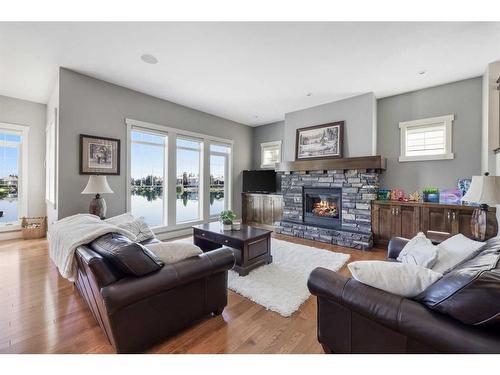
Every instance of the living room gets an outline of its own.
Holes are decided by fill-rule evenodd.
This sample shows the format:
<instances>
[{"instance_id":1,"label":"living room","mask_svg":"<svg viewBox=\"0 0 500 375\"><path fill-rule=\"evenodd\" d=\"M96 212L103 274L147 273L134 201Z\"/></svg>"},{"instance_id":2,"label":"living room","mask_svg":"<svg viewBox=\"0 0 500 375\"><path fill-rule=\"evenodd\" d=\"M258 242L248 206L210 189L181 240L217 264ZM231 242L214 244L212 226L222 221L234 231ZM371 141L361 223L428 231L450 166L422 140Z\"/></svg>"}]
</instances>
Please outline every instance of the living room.
<instances>
[{"instance_id":1,"label":"living room","mask_svg":"<svg viewBox=\"0 0 500 375\"><path fill-rule=\"evenodd\" d=\"M337 354L332 356L301 356L305 361L352 361L341 354L500 354L500 227L500 114L500 22L489 17L407 21L404 13L397 23L382 17L379 22L284 19L262 20L257 16L248 23L228 16L227 22L202 22L189 18L133 22L130 16L76 19L62 11L58 21L15 17L0 21L0 57L0 273L0 354ZM277 356L274 366L282 365L288 356ZM237 357L241 367L253 361ZM417 357L400 356L413 363Z\"/></svg>"}]
</instances>

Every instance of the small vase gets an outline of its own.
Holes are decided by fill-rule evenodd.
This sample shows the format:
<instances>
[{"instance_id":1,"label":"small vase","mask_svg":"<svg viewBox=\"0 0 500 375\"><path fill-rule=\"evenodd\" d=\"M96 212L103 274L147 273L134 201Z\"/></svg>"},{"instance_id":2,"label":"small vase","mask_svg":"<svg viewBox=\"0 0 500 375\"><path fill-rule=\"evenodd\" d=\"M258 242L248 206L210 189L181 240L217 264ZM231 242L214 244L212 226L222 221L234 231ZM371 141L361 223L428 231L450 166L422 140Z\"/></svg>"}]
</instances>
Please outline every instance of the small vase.
<instances>
[{"instance_id":1,"label":"small vase","mask_svg":"<svg viewBox=\"0 0 500 375\"><path fill-rule=\"evenodd\" d=\"M232 229L232 224L225 224L223 223L222 225L223 231L231 231Z\"/></svg>"}]
</instances>

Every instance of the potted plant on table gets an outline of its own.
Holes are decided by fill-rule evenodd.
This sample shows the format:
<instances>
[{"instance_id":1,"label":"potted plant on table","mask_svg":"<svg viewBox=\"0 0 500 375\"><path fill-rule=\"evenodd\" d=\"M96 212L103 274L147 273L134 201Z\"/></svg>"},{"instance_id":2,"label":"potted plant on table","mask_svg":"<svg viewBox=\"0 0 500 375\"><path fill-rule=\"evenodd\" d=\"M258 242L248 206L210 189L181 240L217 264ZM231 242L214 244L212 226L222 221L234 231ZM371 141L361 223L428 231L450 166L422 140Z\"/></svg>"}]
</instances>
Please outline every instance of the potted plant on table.
<instances>
[{"instance_id":1,"label":"potted plant on table","mask_svg":"<svg viewBox=\"0 0 500 375\"><path fill-rule=\"evenodd\" d=\"M236 215L233 211L229 210L225 210L227 211L222 211L219 216L219 218L222 223L223 229L224 231L233 229L232 228L233 221L236 217Z\"/></svg>"}]
</instances>

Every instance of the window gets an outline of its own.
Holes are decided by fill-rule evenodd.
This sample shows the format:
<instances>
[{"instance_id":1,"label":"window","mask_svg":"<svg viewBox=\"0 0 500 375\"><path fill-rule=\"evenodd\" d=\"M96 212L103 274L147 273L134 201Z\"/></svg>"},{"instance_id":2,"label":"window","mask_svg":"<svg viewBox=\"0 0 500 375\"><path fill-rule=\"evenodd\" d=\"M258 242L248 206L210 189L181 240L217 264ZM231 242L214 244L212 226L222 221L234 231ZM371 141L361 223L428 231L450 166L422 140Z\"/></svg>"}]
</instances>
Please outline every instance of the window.
<instances>
[{"instance_id":1,"label":"window","mask_svg":"<svg viewBox=\"0 0 500 375\"><path fill-rule=\"evenodd\" d=\"M23 126L0 123L0 226L13 225L18 223L20 217L27 215L27 196L25 186L27 186L27 146L28 128Z\"/></svg>"},{"instance_id":2,"label":"window","mask_svg":"<svg viewBox=\"0 0 500 375\"><path fill-rule=\"evenodd\" d=\"M48 125L46 129L46 158L45 162L46 174L46 201L55 207L56 201L56 134L56 116L52 120Z\"/></svg>"},{"instance_id":3,"label":"window","mask_svg":"<svg viewBox=\"0 0 500 375\"><path fill-rule=\"evenodd\" d=\"M133 215L137 217L144 217L145 221L151 226L159 226L166 223L164 214L166 202L165 195L167 188L165 182L166 136L157 134L143 130L133 129L130 134L131 142L130 151L131 155L130 170L130 190L131 194L130 209Z\"/></svg>"},{"instance_id":4,"label":"window","mask_svg":"<svg viewBox=\"0 0 500 375\"><path fill-rule=\"evenodd\" d=\"M135 216L142 216L148 224L155 227L156 234L190 228L194 224L216 220L216 216L223 210L231 209L231 192L232 140L225 139L130 119L126 119L127 129L127 179L129 186L127 190L127 209Z\"/></svg>"},{"instance_id":5,"label":"window","mask_svg":"<svg viewBox=\"0 0 500 375\"><path fill-rule=\"evenodd\" d=\"M399 126L401 134L401 154L399 160L400 162L409 161L439 160L448 159L453 159L454 155L452 152L452 123L454 119L454 115L447 115L438 117L416 120L415 121L401 122Z\"/></svg>"},{"instance_id":6,"label":"window","mask_svg":"<svg viewBox=\"0 0 500 375\"><path fill-rule=\"evenodd\" d=\"M261 168L274 168L276 163L281 162L281 141L274 141L272 142L261 143Z\"/></svg>"},{"instance_id":7,"label":"window","mask_svg":"<svg viewBox=\"0 0 500 375\"><path fill-rule=\"evenodd\" d=\"M228 191L229 185L226 184L229 168L229 158L231 149L229 145L215 144L211 144L210 147L210 216L217 216L222 211L228 209L228 201L229 195Z\"/></svg>"},{"instance_id":8,"label":"window","mask_svg":"<svg viewBox=\"0 0 500 375\"><path fill-rule=\"evenodd\" d=\"M176 222L179 223L198 220L200 217L200 189L201 175L200 171L202 142L198 140L183 138L177 138L177 154L176 158L177 162L176 185L177 196L176 203Z\"/></svg>"}]
</instances>

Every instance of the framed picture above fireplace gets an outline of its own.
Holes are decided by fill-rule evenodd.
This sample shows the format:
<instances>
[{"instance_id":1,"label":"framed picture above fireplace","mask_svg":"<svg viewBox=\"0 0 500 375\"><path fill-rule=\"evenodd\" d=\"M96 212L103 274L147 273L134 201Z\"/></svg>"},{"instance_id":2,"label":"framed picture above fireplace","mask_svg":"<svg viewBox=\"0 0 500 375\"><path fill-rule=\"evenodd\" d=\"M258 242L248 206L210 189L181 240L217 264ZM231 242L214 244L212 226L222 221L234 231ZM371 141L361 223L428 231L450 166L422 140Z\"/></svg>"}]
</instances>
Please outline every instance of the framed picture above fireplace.
<instances>
[{"instance_id":1,"label":"framed picture above fireplace","mask_svg":"<svg viewBox=\"0 0 500 375\"><path fill-rule=\"evenodd\" d=\"M296 134L296 160L311 160L316 159L339 158L343 158L343 144L344 120L332 123L297 129Z\"/></svg>"}]
</instances>

